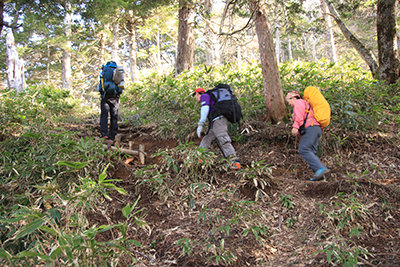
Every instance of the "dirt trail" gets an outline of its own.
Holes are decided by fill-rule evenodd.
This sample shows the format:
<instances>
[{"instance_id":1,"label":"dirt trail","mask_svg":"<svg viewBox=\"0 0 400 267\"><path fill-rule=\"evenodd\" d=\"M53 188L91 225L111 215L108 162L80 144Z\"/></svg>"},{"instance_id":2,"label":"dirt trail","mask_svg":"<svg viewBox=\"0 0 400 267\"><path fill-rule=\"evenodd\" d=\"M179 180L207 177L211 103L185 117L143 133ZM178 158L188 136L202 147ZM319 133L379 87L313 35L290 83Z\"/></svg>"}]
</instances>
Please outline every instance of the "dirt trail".
<instances>
[{"instance_id":1,"label":"dirt trail","mask_svg":"<svg viewBox=\"0 0 400 267\"><path fill-rule=\"evenodd\" d=\"M332 266L327 263L326 253L317 253L329 244L335 245L332 249L343 253L343 257L350 257L345 251L368 250L357 260L367 266L400 266L400 214L399 210L400 162L398 139L376 134L341 134L325 131L320 142L321 159L332 171L323 182L308 182L313 173L297 152L297 139L289 135L291 129L286 126L266 126L262 123L255 123L248 127L249 133L243 136L241 143L233 143L245 169L263 160L272 170L272 178L267 179L265 202L260 201L254 202L257 191L253 181L240 179L236 172L217 172L217 182L210 183L210 187L201 189L195 197L193 207L183 198L188 194L185 188L176 191L176 196L165 201L148 186L139 184L135 171L140 170L151 164L160 163L157 158L146 157L145 166L141 165L138 156L126 156L113 165L113 178L122 180L119 185L129 193L125 196L113 193L113 200L107 203L107 215L91 214L90 219L93 224L124 221L120 210L128 203L133 203L140 194L139 208L144 208L143 217L150 227L145 230L138 228L131 237L144 245L136 250L139 266ZM133 142L133 149L138 149L139 144L145 145L145 151L150 155L161 149L172 149L180 143L176 140L160 140L154 137L151 129L129 128L119 128L124 135L121 141L123 146L127 147L129 141ZM256 212L262 218L267 229L260 242L254 235L241 233L243 220L232 221L234 205L250 221ZM112 238L112 233L108 232L101 236L104 240ZM358 226L360 237L349 232ZM228 235L226 225L231 227ZM197 144L199 140L191 140Z\"/></svg>"}]
</instances>

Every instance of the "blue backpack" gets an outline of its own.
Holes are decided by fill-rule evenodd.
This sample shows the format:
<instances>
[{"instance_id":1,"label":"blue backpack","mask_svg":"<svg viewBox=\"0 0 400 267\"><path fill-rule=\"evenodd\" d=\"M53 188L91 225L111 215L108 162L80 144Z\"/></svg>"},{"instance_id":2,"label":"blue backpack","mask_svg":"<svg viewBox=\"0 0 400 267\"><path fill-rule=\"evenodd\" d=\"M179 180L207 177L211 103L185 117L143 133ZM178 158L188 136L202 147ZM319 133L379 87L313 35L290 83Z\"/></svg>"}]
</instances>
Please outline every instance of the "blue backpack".
<instances>
[{"instance_id":1,"label":"blue backpack","mask_svg":"<svg viewBox=\"0 0 400 267\"><path fill-rule=\"evenodd\" d=\"M115 61L110 61L103 65L102 67L102 71L100 75L100 83L98 89L103 98L107 96L110 97L115 97L118 95L122 94L122 90L115 81L116 76L118 76L118 67Z\"/></svg>"}]
</instances>

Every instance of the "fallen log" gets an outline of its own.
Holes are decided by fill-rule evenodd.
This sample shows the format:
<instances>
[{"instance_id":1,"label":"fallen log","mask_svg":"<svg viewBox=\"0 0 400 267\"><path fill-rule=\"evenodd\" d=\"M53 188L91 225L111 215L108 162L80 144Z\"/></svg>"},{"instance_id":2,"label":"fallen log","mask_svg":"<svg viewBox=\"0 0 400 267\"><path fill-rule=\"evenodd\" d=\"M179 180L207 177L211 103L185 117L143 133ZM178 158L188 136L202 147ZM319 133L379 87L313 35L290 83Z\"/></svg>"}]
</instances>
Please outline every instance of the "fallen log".
<instances>
[{"instance_id":1,"label":"fallen log","mask_svg":"<svg viewBox=\"0 0 400 267\"><path fill-rule=\"evenodd\" d=\"M109 144L105 144L103 145L104 149L114 151L131 155L139 155L139 156L141 163L141 164L145 164L145 156L147 156L147 153L143 150L145 149L144 145L139 145L139 150L126 149L113 146L112 146Z\"/></svg>"}]
</instances>

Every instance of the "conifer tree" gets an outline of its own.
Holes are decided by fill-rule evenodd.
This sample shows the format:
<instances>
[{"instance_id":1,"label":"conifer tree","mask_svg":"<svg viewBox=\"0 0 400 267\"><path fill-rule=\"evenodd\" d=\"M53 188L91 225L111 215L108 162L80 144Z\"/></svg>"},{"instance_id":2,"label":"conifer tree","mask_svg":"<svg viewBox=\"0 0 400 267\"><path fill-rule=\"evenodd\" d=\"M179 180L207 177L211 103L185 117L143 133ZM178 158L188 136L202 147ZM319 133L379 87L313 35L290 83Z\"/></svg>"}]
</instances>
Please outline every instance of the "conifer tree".
<instances>
[{"instance_id":1,"label":"conifer tree","mask_svg":"<svg viewBox=\"0 0 400 267\"><path fill-rule=\"evenodd\" d=\"M193 67L194 45L193 20L192 22L191 18L191 14L193 11L193 7L190 1L186 0L179 0L179 19L178 38L178 42L176 62L176 74L178 75L184 71L189 70Z\"/></svg>"}]
</instances>

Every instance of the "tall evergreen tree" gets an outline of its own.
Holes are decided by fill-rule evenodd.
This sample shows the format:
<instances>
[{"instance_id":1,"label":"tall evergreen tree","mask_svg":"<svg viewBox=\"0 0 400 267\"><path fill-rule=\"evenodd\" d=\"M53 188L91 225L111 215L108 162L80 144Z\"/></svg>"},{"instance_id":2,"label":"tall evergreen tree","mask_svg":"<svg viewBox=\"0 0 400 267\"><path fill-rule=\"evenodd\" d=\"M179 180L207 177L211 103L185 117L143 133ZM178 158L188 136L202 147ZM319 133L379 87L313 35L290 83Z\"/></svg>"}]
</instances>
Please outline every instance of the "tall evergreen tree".
<instances>
[{"instance_id":1,"label":"tall evergreen tree","mask_svg":"<svg viewBox=\"0 0 400 267\"><path fill-rule=\"evenodd\" d=\"M178 43L176 63L176 74L180 75L179 74L186 70L190 70L193 66L194 46L193 20L191 22L191 15L193 8L189 0L179 0L179 18L178 39Z\"/></svg>"}]
</instances>

